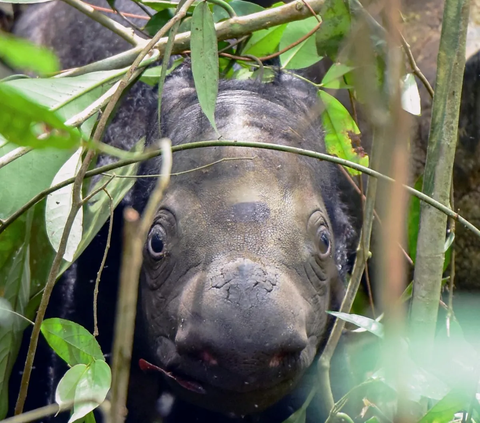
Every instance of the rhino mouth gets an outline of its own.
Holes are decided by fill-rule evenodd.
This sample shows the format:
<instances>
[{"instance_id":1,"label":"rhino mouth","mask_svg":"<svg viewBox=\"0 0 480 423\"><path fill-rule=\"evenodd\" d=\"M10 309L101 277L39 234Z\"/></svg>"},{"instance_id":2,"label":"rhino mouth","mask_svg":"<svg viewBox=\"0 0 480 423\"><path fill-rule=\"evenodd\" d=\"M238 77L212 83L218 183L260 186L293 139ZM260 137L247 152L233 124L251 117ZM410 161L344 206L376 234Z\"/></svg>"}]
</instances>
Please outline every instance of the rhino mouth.
<instances>
[{"instance_id":1,"label":"rhino mouth","mask_svg":"<svg viewBox=\"0 0 480 423\"><path fill-rule=\"evenodd\" d=\"M170 383L175 392L188 401L214 411L226 413L232 416L243 416L248 414L257 413L266 409L274 404L294 389L303 372L292 377L281 379L267 385L250 384L246 383L244 389L238 389L232 390L213 385L207 382L203 383L185 375L180 371L167 370L159 366L153 364L141 358L139 362L140 369L144 371L153 371L161 373Z\"/></svg>"},{"instance_id":2,"label":"rhino mouth","mask_svg":"<svg viewBox=\"0 0 480 423\"><path fill-rule=\"evenodd\" d=\"M204 395L206 392L205 388L198 382L192 379L179 374L175 374L151 363L143 359L139 359L139 366L142 371L156 371L175 381L182 387L190 391L195 393Z\"/></svg>"}]
</instances>

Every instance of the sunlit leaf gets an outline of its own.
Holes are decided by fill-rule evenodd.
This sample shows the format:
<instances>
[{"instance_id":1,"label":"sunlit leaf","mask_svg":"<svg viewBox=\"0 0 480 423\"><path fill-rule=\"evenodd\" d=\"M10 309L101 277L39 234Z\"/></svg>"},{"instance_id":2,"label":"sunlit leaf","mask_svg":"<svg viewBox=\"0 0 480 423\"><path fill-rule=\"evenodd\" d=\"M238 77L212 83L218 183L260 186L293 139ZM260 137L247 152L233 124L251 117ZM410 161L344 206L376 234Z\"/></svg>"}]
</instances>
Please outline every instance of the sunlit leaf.
<instances>
[{"instance_id":1,"label":"sunlit leaf","mask_svg":"<svg viewBox=\"0 0 480 423\"><path fill-rule=\"evenodd\" d=\"M378 337L383 338L384 332L383 325L377 321L373 319L363 316L358 315L339 312L328 311L328 313L340 319L353 324L370 332Z\"/></svg>"},{"instance_id":2,"label":"sunlit leaf","mask_svg":"<svg viewBox=\"0 0 480 423\"><path fill-rule=\"evenodd\" d=\"M413 115L417 116L421 116L421 101L420 96L415 78L413 74L407 73L401 80L401 100L402 108L406 111Z\"/></svg>"},{"instance_id":3,"label":"sunlit leaf","mask_svg":"<svg viewBox=\"0 0 480 423\"><path fill-rule=\"evenodd\" d=\"M96 360L104 360L103 354L95 337L84 328L82 326L68 320L57 318L45 319L41 327L42 333L53 350L65 361L71 366L78 364L89 364Z\"/></svg>"},{"instance_id":4,"label":"sunlit leaf","mask_svg":"<svg viewBox=\"0 0 480 423\"><path fill-rule=\"evenodd\" d=\"M447 423L451 421L455 413L465 408L468 408L471 401L471 398L464 396L466 395L456 391L451 391L428 411L419 421L418 423Z\"/></svg>"},{"instance_id":5,"label":"sunlit leaf","mask_svg":"<svg viewBox=\"0 0 480 423\"><path fill-rule=\"evenodd\" d=\"M354 67L347 66L340 63L334 63L329 69L323 78L321 84L322 87L332 89L348 88L349 86L345 82L343 77L354 69Z\"/></svg>"},{"instance_id":6,"label":"sunlit leaf","mask_svg":"<svg viewBox=\"0 0 480 423\"><path fill-rule=\"evenodd\" d=\"M100 405L105 399L111 385L111 372L110 368L106 362L101 360L95 360L88 365L82 364L78 364L69 369L59 383L56 392L55 399L61 409L64 408L74 401L73 413L69 419L69 423L73 422L84 417L89 413Z\"/></svg>"},{"instance_id":7,"label":"sunlit leaf","mask_svg":"<svg viewBox=\"0 0 480 423\"><path fill-rule=\"evenodd\" d=\"M267 29L254 32L242 51L242 55L246 54L255 56L260 57L270 54L276 51L283 33L287 26L287 24L282 24L284 25L277 26Z\"/></svg>"},{"instance_id":8,"label":"sunlit leaf","mask_svg":"<svg viewBox=\"0 0 480 423\"><path fill-rule=\"evenodd\" d=\"M321 60L322 56L318 56L315 41L315 34L312 34L311 36L286 52L280 55L280 60L282 68L291 69L300 69L305 68L314 64ZM293 44L306 35L318 25L318 20L313 15L312 17L299 21L289 23L283 32L278 49L282 50Z\"/></svg>"},{"instance_id":9,"label":"sunlit leaf","mask_svg":"<svg viewBox=\"0 0 480 423\"><path fill-rule=\"evenodd\" d=\"M73 184L70 184L48 195L47 199L45 217L47 233L52 246L57 252L59 247L67 219L72 207L72 202ZM68 261L72 261L81 239L83 230L83 209L80 208L76 216L69 235L65 252L63 258ZM52 182L52 186L57 184L76 175L81 164L81 158L82 148L80 148L63 165L55 176Z\"/></svg>"},{"instance_id":10,"label":"sunlit leaf","mask_svg":"<svg viewBox=\"0 0 480 423\"><path fill-rule=\"evenodd\" d=\"M198 98L202 110L207 117L215 131L217 132L215 121L215 108L218 91L219 74L218 71L218 54L216 34L212 14L206 2L201 2L196 7L194 11L192 20L191 47L192 71Z\"/></svg>"},{"instance_id":11,"label":"sunlit leaf","mask_svg":"<svg viewBox=\"0 0 480 423\"><path fill-rule=\"evenodd\" d=\"M51 73L56 72L59 68L59 63L54 53L46 48L34 44L24 39L18 38L4 32L0 32L0 57L5 63L9 64L12 68L25 69L41 74Z\"/></svg>"},{"instance_id":12,"label":"sunlit leaf","mask_svg":"<svg viewBox=\"0 0 480 423\"><path fill-rule=\"evenodd\" d=\"M9 141L18 145L39 148L51 147L68 149L79 144L80 140L79 134L76 129L67 127L59 116L53 112L31 100L14 88L4 83L0 83L0 108L2 111L0 114L0 133Z\"/></svg>"},{"instance_id":13,"label":"sunlit leaf","mask_svg":"<svg viewBox=\"0 0 480 423\"><path fill-rule=\"evenodd\" d=\"M360 139L360 132L356 124L344 106L339 101L329 94L322 90L318 90L318 95L324 106L324 110L322 114L322 119L325 130L325 144L328 152L341 158L360 164L364 166L368 166L368 157L361 146ZM353 175L359 174L359 172L349 168L348 171Z\"/></svg>"}]
</instances>

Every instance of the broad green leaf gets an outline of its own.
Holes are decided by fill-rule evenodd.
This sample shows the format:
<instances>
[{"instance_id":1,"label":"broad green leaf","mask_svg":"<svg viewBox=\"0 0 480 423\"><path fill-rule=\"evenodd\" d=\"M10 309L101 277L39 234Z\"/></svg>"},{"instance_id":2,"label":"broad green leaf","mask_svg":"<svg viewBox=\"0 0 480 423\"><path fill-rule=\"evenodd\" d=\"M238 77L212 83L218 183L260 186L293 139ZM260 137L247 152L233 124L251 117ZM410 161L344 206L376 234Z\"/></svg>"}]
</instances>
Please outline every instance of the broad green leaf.
<instances>
[{"instance_id":1,"label":"broad green leaf","mask_svg":"<svg viewBox=\"0 0 480 423\"><path fill-rule=\"evenodd\" d=\"M101 360L94 360L91 364L87 365L83 364L78 364L67 371L57 387L55 398L61 409L66 407L70 403L74 401L73 413L68 422L73 422L82 418L100 405L105 399L111 385L111 372L110 368L106 362Z\"/></svg>"},{"instance_id":2,"label":"broad green leaf","mask_svg":"<svg viewBox=\"0 0 480 423\"><path fill-rule=\"evenodd\" d=\"M321 86L324 88L334 89L349 88L349 86L345 82L343 77L348 73L354 69L354 67L347 66L340 63L334 63L329 69L322 79Z\"/></svg>"},{"instance_id":3,"label":"broad green leaf","mask_svg":"<svg viewBox=\"0 0 480 423\"><path fill-rule=\"evenodd\" d=\"M72 156L73 150L66 151L50 148L34 150L4 167L0 168L0 178L2 185L0 192L0 218L6 218L22 206L33 197L50 186L55 175L68 158ZM52 79L30 79L9 81L6 85L19 89L33 101L37 101L50 108L59 108L57 114L65 120L79 113L106 91L111 85L114 79L119 76L119 71L112 72L99 72L79 77ZM85 138L90 136L96 116L92 116L80 128ZM0 157L17 147L12 144L0 147ZM22 178L17 177L22 174Z\"/></svg>"},{"instance_id":4,"label":"broad green leaf","mask_svg":"<svg viewBox=\"0 0 480 423\"><path fill-rule=\"evenodd\" d=\"M264 8L259 5L247 1L239 0L234 0L228 3L234 10L238 16L243 16L258 12L265 10ZM218 22L225 19L229 19L229 15L225 9L215 4L213 8L213 13L214 21Z\"/></svg>"},{"instance_id":5,"label":"broad green leaf","mask_svg":"<svg viewBox=\"0 0 480 423\"><path fill-rule=\"evenodd\" d=\"M65 408L69 409L69 403L73 402L75 398L75 394L77 386L80 380L84 375L87 369L87 364L76 364L67 371L58 384L55 395L55 400L60 407L61 410Z\"/></svg>"},{"instance_id":6,"label":"broad green leaf","mask_svg":"<svg viewBox=\"0 0 480 423\"><path fill-rule=\"evenodd\" d=\"M68 216L72 207L73 183L54 192L47 196L45 217L47 233L52 246L57 252L59 247ZM66 249L63 258L71 263L82 237L83 227L83 210L81 207L74 220L69 236ZM55 176L52 182L52 186L60 183L76 175L82 163L82 148L79 148L61 168Z\"/></svg>"},{"instance_id":7,"label":"broad green leaf","mask_svg":"<svg viewBox=\"0 0 480 423\"><path fill-rule=\"evenodd\" d=\"M358 315L339 312L328 311L328 313L340 319L353 324L370 332L382 339L384 335L383 325L377 321L373 319L363 316Z\"/></svg>"},{"instance_id":8,"label":"broad green leaf","mask_svg":"<svg viewBox=\"0 0 480 423\"><path fill-rule=\"evenodd\" d=\"M420 96L415 78L413 74L407 73L401 80L401 100L402 108L409 113L416 116L421 116L421 101Z\"/></svg>"},{"instance_id":9,"label":"broad green leaf","mask_svg":"<svg viewBox=\"0 0 480 423\"><path fill-rule=\"evenodd\" d=\"M218 133L215 122L215 108L218 91L219 74L218 71L218 54L216 34L212 14L206 2L201 2L196 7L193 13L191 39L191 49L192 71L196 90L200 106L216 132Z\"/></svg>"},{"instance_id":10,"label":"broad green leaf","mask_svg":"<svg viewBox=\"0 0 480 423\"><path fill-rule=\"evenodd\" d=\"M8 84L0 84L0 107L2 111L0 115L0 133L9 141L18 145L39 148L51 147L68 149L80 144L80 138L77 130L66 126L58 115L44 107L29 99L24 94Z\"/></svg>"},{"instance_id":11,"label":"broad green leaf","mask_svg":"<svg viewBox=\"0 0 480 423\"><path fill-rule=\"evenodd\" d=\"M319 90L318 95L325 108L322 114L322 119L325 130L325 142L327 150L330 154L355 162L364 166L368 166L368 157L364 151L360 143L360 132L356 124L344 106L336 99L325 91ZM349 168L348 170L350 174L355 175L359 174L359 172Z\"/></svg>"},{"instance_id":12,"label":"broad green leaf","mask_svg":"<svg viewBox=\"0 0 480 423\"><path fill-rule=\"evenodd\" d=\"M30 294L30 248L29 248L33 216L33 210L24 218L19 220L0 236L0 243L3 243L3 235L9 232L18 236L17 241L10 244L10 248L7 255L7 259L0 268L0 296L3 305L8 304L10 309L23 316ZM25 327L25 321L16 315L9 313L9 321L0 322L0 419L4 418L8 409L8 383L12 368L18 353L20 345L22 332Z\"/></svg>"},{"instance_id":13,"label":"broad green leaf","mask_svg":"<svg viewBox=\"0 0 480 423\"><path fill-rule=\"evenodd\" d=\"M347 37L350 30L351 20L350 11L347 5L347 2L343 0L330 0L325 2L319 13L323 22L316 36L316 42L318 54L323 56L325 55L329 57L333 60L336 60L337 54L340 47Z\"/></svg>"},{"instance_id":14,"label":"broad green leaf","mask_svg":"<svg viewBox=\"0 0 480 423\"><path fill-rule=\"evenodd\" d=\"M13 68L26 69L41 74L51 73L56 72L59 68L59 63L54 53L46 48L34 44L24 39L18 38L0 31L0 58Z\"/></svg>"},{"instance_id":15,"label":"broad green leaf","mask_svg":"<svg viewBox=\"0 0 480 423\"><path fill-rule=\"evenodd\" d=\"M111 386L111 369L105 361L95 360L91 365L87 366L86 372L83 375L78 382L75 393L75 404L73 409L73 413L68 422L71 423L85 416L100 405L104 401ZM84 401L87 399L92 399L93 397L94 401Z\"/></svg>"},{"instance_id":16,"label":"broad green leaf","mask_svg":"<svg viewBox=\"0 0 480 423\"><path fill-rule=\"evenodd\" d=\"M310 66L316 63L322 59L322 57L318 55L315 43L315 34L312 34L310 37L299 44L280 55L280 60L282 68L291 69L302 69ZM306 35L318 25L318 20L313 16L306 19L289 23L283 32L278 49L282 50L293 44Z\"/></svg>"},{"instance_id":17,"label":"broad green leaf","mask_svg":"<svg viewBox=\"0 0 480 423\"><path fill-rule=\"evenodd\" d=\"M150 19L145 26L144 29L147 34L153 37L172 17L171 9L165 9L158 12L154 15Z\"/></svg>"},{"instance_id":18,"label":"broad green leaf","mask_svg":"<svg viewBox=\"0 0 480 423\"><path fill-rule=\"evenodd\" d=\"M428 411L419 421L418 423L447 423L451 421L455 413L464 409L468 409L471 401L471 398L457 391L451 391Z\"/></svg>"},{"instance_id":19,"label":"broad green leaf","mask_svg":"<svg viewBox=\"0 0 480 423\"><path fill-rule=\"evenodd\" d=\"M380 423L380 421L376 418L378 417L373 416L375 417L372 417L365 422L366 423Z\"/></svg>"},{"instance_id":20,"label":"broad green leaf","mask_svg":"<svg viewBox=\"0 0 480 423\"><path fill-rule=\"evenodd\" d=\"M107 85L103 92L107 89L125 73L125 68L119 70L94 72L79 76L59 78L31 78L17 79L6 82L3 84L22 92L24 96L48 108L57 110L69 103L88 93L96 88ZM74 113L68 116L62 115L65 119L70 118Z\"/></svg>"},{"instance_id":21,"label":"broad green leaf","mask_svg":"<svg viewBox=\"0 0 480 423\"><path fill-rule=\"evenodd\" d=\"M254 32L251 37L242 51L242 55L246 54L255 56L260 58L261 57L272 53L276 51L283 33L288 25L283 23L283 25L277 26L267 29Z\"/></svg>"},{"instance_id":22,"label":"broad green leaf","mask_svg":"<svg viewBox=\"0 0 480 423\"><path fill-rule=\"evenodd\" d=\"M44 320L41 327L41 331L51 348L65 361L71 366L78 364L89 364L96 360L104 360L103 354L97 341L93 335L80 325L65 319L54 318Z\"/></svg>"},{"instance_id":23,"label":"broad green leaf","mask_svg":"<svg viewBox=\"0 0 480 423\"><path fill-rule=\"evenodd\" d=\"M76 260L100 230L110 216L110 199L104 191L99 191L83 208L84 233L73 259ZM114 178L105 188L109 193L113 199L113 207L117 206L136 181L134 178ZM135 163L112 171L112 174L120 176L131 176L136 175L139 164ZM136 145L132 151L142 153L145 140L141 139ZM103 185L110 177L103 176L92 189L93 190ZM61 274L69 267L69 263L64 262L61 268Z\"/></svg>"}]
</instances>

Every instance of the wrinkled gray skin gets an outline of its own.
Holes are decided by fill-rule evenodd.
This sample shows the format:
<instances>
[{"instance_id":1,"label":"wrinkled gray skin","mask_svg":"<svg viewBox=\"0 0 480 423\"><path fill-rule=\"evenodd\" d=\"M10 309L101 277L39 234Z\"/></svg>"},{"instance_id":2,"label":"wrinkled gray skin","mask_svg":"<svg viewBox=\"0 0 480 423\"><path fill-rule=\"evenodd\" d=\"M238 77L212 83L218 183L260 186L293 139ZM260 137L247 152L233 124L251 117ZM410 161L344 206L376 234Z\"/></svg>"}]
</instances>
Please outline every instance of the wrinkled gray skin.
<instances>
[{"instance_id":1,"label":"wrinkled gray skin","mask_svg":"<svg viewBox=\"0 0 480 423\"><path fill-rule=\"evenodd\" d=\"M198 382L207 395L188 392L189 399L209 407L239 414L252 413L272 404L287 393L311 364L325 335L327 320L326 312L342 290L347 238L351 235L351 229L339 202L336 190L337 171L330 164L289 154L265 150L217 147L174 154L173 173L188 172L174 177L160 206L145 247L142 287L142 305L150 339L154 344L156 363L180 378ZM315 89L291 76L279 75L274 83L262 84L252 81L222 81L217 102L216 119L221 138L242 141L271 142L324 152L323 133L318 117ZM218 138L201 111L189 71L186 67L170 77L165 87L162 114L162 135L171 139L174 144ZM133 203L141 209L150 194L153 184L150 180L137 183ZM141 173L159 173L160 163L159 158L146 164ZM159 136L155 130L150 136L150 142L157 140ZM205 166L226 158L223 162Z\"/></svg>"},{"instance_id":2,"label":"wrinkled gray skin","mask_svg":"<svg viewBox=\"0 0 480 423\"><path fill-rule=\"evenodd\" d=\"M348 243L353 233L339 200L337 190L339 174L332 164L290 154L258 149L216 147L177 153L174 157L173 173L186 172L173 177L157 213L145 245L140 305L152 363L171 373L172 385L179 395L196 404L232 415L241 415L259 412L278 401L293 389L320 351L327 335L327 310L338 306L343 288ZM273 83L263 84L253 81L221 81L215 118L222 139L276 143L324 152L324 145L315 88L292 76L278 75ZM88 60L99 59L97 48L106 47L110 55L118 46L84 25L80 30L74 26L80 20L78 12L67 12L64 5L54 3L37 7L18 23L16 32L54 47L66 67L83 64L83 52ZM161 135L170 138L174 144L218 138L200 109L187 64L172 74L164 88ZM128 148L148 130L147 143L151 145L159 139L153 95L150 89L136 85L106 136L111 144ZM135 186L132 201L135 208L142 210L155 183L153 178L140 180ZM144 163L141 174L159 174L160 158ZM76 51L57 34L66 28L75 36ZM33 32L31 24L36 18L42 23Z\"/></svg>"}]
</instances>

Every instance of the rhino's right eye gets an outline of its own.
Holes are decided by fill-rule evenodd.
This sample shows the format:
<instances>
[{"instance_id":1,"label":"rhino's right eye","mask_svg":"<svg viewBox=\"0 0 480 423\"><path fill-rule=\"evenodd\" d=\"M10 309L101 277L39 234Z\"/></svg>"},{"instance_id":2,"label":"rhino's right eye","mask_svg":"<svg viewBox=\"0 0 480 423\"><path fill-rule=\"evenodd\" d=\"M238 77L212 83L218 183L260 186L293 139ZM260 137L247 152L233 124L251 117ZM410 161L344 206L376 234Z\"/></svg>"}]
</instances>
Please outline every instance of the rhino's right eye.
<instances>
[{"instance_id":1,"label":"rhino's right eye","mask_svg":"<svg viewBox=\"0 0 480 423\"><path fill-rule=\"evenodd\" d=\"M152 230L150 234L148 242L148 249L149 253L154 259L158 260L163 258L165 254L165 236L164 231L157 227Z\"/></svg>"}]
</instances>

